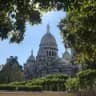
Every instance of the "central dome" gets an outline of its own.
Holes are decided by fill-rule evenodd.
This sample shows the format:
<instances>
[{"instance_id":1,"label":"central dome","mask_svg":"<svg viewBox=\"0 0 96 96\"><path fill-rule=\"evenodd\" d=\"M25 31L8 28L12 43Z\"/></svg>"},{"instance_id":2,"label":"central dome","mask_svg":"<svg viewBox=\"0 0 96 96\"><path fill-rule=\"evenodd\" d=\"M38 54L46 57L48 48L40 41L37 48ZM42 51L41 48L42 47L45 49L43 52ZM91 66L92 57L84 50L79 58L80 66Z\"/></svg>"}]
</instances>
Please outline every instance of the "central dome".
<instances>
[{"instance_id":1,"label":"central dome","mask_svg":"<svg viewBox=\"0 0 96 96\"><path fill-rule=\"evenodd\" d=\"M45 47L43 46L48 47L56 48L57 50L57 45L56 40L52 34L51 34L49 30L49 26L47 26L47 33L42 37L40 45L41 46Z\"/></svg>"},{"instance_id":2,"label":"central dome","mask_svg":"<svg viewBox=\"0 0 96 96\"><path fill-rule=\"evenodd\" d=\"M52 34L50 33L46 33L41 40L40 46L48 46L46 45L51 46L57 47L56 41Z\"/></svg>"}]
</instances>

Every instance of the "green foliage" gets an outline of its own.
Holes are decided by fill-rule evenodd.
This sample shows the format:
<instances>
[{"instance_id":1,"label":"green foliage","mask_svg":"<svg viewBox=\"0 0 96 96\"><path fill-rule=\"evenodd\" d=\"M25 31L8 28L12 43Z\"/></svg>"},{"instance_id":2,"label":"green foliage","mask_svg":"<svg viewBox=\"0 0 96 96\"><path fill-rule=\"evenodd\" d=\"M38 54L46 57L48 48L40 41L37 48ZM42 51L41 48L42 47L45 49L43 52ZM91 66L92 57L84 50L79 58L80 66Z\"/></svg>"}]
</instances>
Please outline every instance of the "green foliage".
<instances>
[{"instance_id":1,"label":"green foliage","mask_svg":"<svg viewBox=\"0 0 96 96\"><path fill-rule=\"evenodd\" d=\"M69 77L65 74L61 74L59 73L60 74L48 75L45 77L48 79L53 79L51 78L56 79L56 78L63 79L67 79Z\"/></svg>"},{"instance_id":2,"label":"green foliage","mask_svg":"<svg viewBox=\"0 0 96 96\"><path fill-rule=\"evenodd\" d=\"M74 0L16 0L18 1L10 0L1 0L0 3L0 37L3 41L3 39L7 39L7 37L10 41L11 42L16 42L18 43L24 39L24 35L26 22L28 22L32 24L33 26L33 24L37 24L41 22L41 11L47 11L53 9L62 10L60 9L68 10L68 9Z\"/></svg>"},{"instance_id":3,"label":"green foliage","mask_svg":"<svg viewBox=\"0 0 96 96\"><path fill-rule=\"evenodd\" d=\"M33 79L32 81L29 81L25 84L28 86L38 85L42 86L43 90L47 90L60 91L64 91L65 89L65 85L64 84L65 82L68 78L68 76L64 74L56 74L52 75L48 75L48 76L37 79Z\"/></svg>"},{"instance_id":4,"label":"green foliage","mask_svg":"<svg viewBox=\"0 0 96 96\"><path fill-rule=\"evenodd\" d=\"M38 85L32 86L23 86L25 85L16 87L16 90L19 91L42 91L42 86L36 86Z\"/></svg>"},{"instance_id":5,"label":"green foliage","mask_svg":"<svg viewBox=\"0 0 96 96\"><path fill-rule=\"evenodd\" d=\"M6 85L8 84L2 84L4 85L0 85L0 90L8 90L12 91L16 90L16 86Z\"/></svg>"},{"instance_id":6,"label":"green foliage","mask_svg":"<svg viewBox=\"0 0 96 96\"><path fill-rule=\"evenodd\" d=\"M36 24L40 22L41 21L40 16L40 12L36 10L35 3L33 7L33 2L30 2L30 0L21 0L23 1L19 0L16 1L12 0L1 0L0 3L0 37L2 40L5 39L9 38L11 42L16 42L18 43L23 40L24 37L25 27L26 22L30 22L32 24Z\"/></svg>"},{"instance_id":7,"label":"green foliage","mask_svg":"<svg viewBox=\"0 0 96 96\"><path fill-rule=\"evenodd\" d=\"M66 88L66 90L71 91L77 91L79 88L79 83L78 78L69 78L66 82L65 84Z\"/></svg>"},{"instance_id":8,"label":"green foliage","mask_svg":"<svg viewBox=\"0 0 96 96\"><path fill-rule=\"evenodd\" d=\"M41 85L41 87L44 82L44 80L42 79L36 79L29 81L25 84L29 86L36 85Z\"/></svg>"},{"instance_id":9,"label":"green foliage","mask_svg":"<svg viewBox=\"0 0 96 96\"><path fill-rule=\"evenodd\" d=\"M0 85L0 90L4 90L13 91L42 91L42 86L36 86L38 85L33 86L29 86L21 85L17 86L15 85L11 85L5 84L7 85L2 84L4 85Z\"/></svg>"},{"instance_id":10,"label":"green foliage","mask_svg":"<svg viewBox=\"0 0 96 96\"><path fill-rule=\"evenodd\" d=\"M82 71L76 74L78 75L74 78L70 78L66 81L65 85L67 90L70 91L76 91L74 92L82 90L87 90L88 91L89 90L94 91L95 88L96 90L96 70L88 69L89 70Z\"/></svg>"},{"instance_id":11,"label":"green foliage","mask_svg":"<svg viewBox=\"0 0 96 96\"><path fill-rule=\"evenodd\" d=\"M96 87L96 70L87 69L89 70L82 71L77 74L77 79L78 77L79 81L80 88L85 88L90 89L94 87Z\"/></svg>"},{"instance_id":12,"label":"green foliage","mask_svg":"<svg viewBox=\"0 0 96 96\"><path fill-rule=\"evenodd\" d=\"M76 91L74 92L79 92L83 90L88 91L88 90L92 90L92 91L96 89L96 70L87 69L89 70L82 71L77 74L76 77L72 78L67 78L65 81L64 78L61 79L61 77L64 77L66 76L62 74L60 77L58 73L58 75L57 78L55 73L52 77L52 75L48 75L48 76L36 79L35 79L28 81L16 82L12 82L8 84L4 84L2 85L1 83L0 88L0 90L11 90L26 91L39 91L43 90L54 91L65 91L65 90L73 92ZM59 76L60 78L58 78Z\"/></svg>"},{"instance_id":13,"label":"green foliage","mask_svg":"<svg viewBox=\"0 0 96 96\"><path fill-rule=\"evenodd\" d=\"M40 5L39 6L41 7L38 7L42 10L43 9L48 9L46 10L50 9L54 9L54 8L58 10L64 9L66 12L71 5L74 0L35 0L35 3L39 3Z\"/></svg>"},{"instance_id":14,"label":"green foliage","mask_svg":"<svg viewBox=\"0 0 96 96\"><path fill-rule=\"evenodd\" d=\"M12 82L8 84L11 85L15 85L16 86L20 85L24 85L28 82L26 81L23 81L19 82Z\"/></svg>"},{"instance_id":15,"label":"green foliage","mask_svg":"<svg viewBox=\"0 0 96 96\"><path fill-rule=\"evenodd\" d=\"M11 86L15 86L16 88L16 90L26 90L27 92L27 90L31 91L31 90L35 91L36 89L36 91L40 90L44 90L57 91L64 91L65 89L65 84L64 84L68 77L69 76L67 76L63 74L56 74L52 75L49 75L45 77L40 78L31 80L29 81L16 82L12 82L7 85Z\"/></svg>"},{"instance_id":16,"label":"green foliage","mask_svg":"<svg viewBox=\"0 0 96 96\"><path fill-rule=\"evenodd\" d=\"M66 18L61 21L59 26L63 36L64 42L66 47L70 47L73 48L74 53L75 57L75 60L78 62L76 63L89 64L87 65L94 64L93 67L91 66L89 67L96 68L96 58L95 60L96 54L96 43L95 45L96 39L96 35L95 37L96 29L96 0L74 0L74 1L71 5L71 6L68 11L66 15Z\"/></svg>"}]
</instances>

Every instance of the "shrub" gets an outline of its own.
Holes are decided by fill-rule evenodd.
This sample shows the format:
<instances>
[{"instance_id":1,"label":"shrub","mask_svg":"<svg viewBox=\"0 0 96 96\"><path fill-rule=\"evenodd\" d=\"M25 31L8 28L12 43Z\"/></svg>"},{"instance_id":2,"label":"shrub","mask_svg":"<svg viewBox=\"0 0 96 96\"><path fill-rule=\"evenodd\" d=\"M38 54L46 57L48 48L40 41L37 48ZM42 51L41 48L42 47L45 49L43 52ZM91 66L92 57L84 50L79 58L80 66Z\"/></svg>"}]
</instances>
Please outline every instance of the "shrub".
<instances>
[{"instance_id":1,"label":"shrub","mask_svg":"<svg viewBox=\"0 0 96 96\"><path fill-rule=\"evenodd\" d=\"M12 82L8 84L10 85L24 85L28 82L24 81L21 81L23 82Z\"/></svg>"},{"instance_id":2,"label":"shrub","mask_svg":"<svg viewBox=\"0 0 96 96\"><path fill-rule=\"evenodd\" d=\"M49 75L45 77L40 78L27 81L17 82L12 82L6 85L8 88L7 88L8 90L9 86L13 86L14 87L14 91L15 90L21 91L19 90L24 91L39 91L43 90L58 91L64 91L65 89L65 85L64 84L68 77L67 75L63 74L52 74L54 75ZM6 90L6 88L3 89Z\"/></svg>"},{"instance_id":3,"label":"shrub","mask_svg":"<svg viewBox=\"0 0 96 96\"><path fill-rule=\"evenodd\" d=\"M29 86L21 85L17 86L9 85L0 85L0 90L9 90L7 91L11 90L12 92L12 90L17 91L41 91L42 90L42 86Z\"/></svg>"},{"instance_id":4,"label":"shrub","mask_svg":"<svg viewBox=\"0 0 96 96\"><path fill-rule=\"evenodd\" d=\"M67 92L68 91L77 91L79 88L79 83L78 78L69 78L66 82L65 84Z\"/></svg>"},{"instance_id":5,"label":"shrub","mask_svg":"<svg viewBox=\"0 0 96 96\"><path fill-rule=\"evenodd\" d=\"M96 88L96 83L95 85L96 81L96 70L88 69L87 70L79 72L77 75L77 77L79 80L79 85L81 89L83 89L81 88L91 89L95 86Z\"/></svg>"},{"instance_id":6,"label":"shrub","mask_svg":"<svg viewBox=\"0 0 96 96\"><path fill-rule=\"evenodd\" d=\"M4 85L0 85L0 90L12 90L10 91L15 90L16 90L16 86L6 85L8 84Z\"/></svg>"},{"instance_id":7,"label":"shrub","mask_svg":"<svg viewBox=\"0 0 96 96\"><path fill-rule=\"evenodd\" d=\"M45 77L40 78L31 80L32 81L29 81L24 85L29 86L35 86L33 85L39 86L37 85L42 86L43 90L57 91L64 91L65 89L65 85L64 84L68 77L67 75L63 74L55 74L51 75L48 75Z\"/></svg>"},{"instance_id":8,"label":"shrub","mask_svg":"<svg viewBox=\"0 0 96 96\"><path fill-rule=\"evenodd\" d=\"M17 89L19 91L42 91L42 86L18 86Z\"/></svg>"},{"instance_id":9,"label":"shrub","mask_svg":"<svg viewBox=\"0 0 96 96\"><path fill-rule=\"evenodd\" d=\"M65 85L67 90L70 91L74 91L87 90L94 90L95 89L96 91L96 70L89 69L79 72L75 78L70 78L66 81Z\"/></svg>"},{"instance_id":10,"label":"shrub","mask_svg":"<svg viewBox=\"0 0 96 96\"><path fill-rule=\"evenodd\" d=\"M57 78L60 79L64 79L64 80L68 79L68 76L65 74L57 73L59 74L54 74L50 75L52 74L46 76L46 79L53 79L51 78L55 79Z\"/></svg>"}]
</instances>

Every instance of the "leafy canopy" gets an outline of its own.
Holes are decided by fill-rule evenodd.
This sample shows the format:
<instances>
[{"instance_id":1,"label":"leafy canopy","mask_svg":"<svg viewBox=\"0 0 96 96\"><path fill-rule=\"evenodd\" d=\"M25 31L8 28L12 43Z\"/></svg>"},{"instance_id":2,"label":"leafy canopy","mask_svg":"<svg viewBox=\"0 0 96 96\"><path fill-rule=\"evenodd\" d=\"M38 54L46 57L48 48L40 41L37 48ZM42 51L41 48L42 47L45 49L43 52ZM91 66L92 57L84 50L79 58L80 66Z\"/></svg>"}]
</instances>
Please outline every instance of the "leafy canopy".
<instances>
[{"instance_id":1,"label":"leafy canopy","mask_svg":"<svg viewBox=\"0 0 96 96\"><path fill-rule=\"evenodd\" d=\"M66 5L69 5L71 1L72 0L0 0L0 37L3 41L3 39L8 39L12 42L16 42L18 43L24 39L24 35L26 22L30 22L33 26L33 24L37 24L40 23L41 19L40 20L41 15L40 11L42 10L43 11L49 10L55 8L59 10L62 8L65 9L69 9L67 8L68 6Z\"/></svg>"},{"instance_id":2,"label":"leafy canopy","mask_svg":"<svg viewBox=\"0 0 96 96\"><path fill-rule=\"evenodd\" d=\"M95 37L96 31L96 1L94 0L74 0L74 1L71 5L71 6L68 11L66 16L67 17L62 20L61 21L59 26L62 32L61 32L63 36L64 42L66 47L70 47L73 48L74 53L75 57L76 60L80 63L87 64L85 63L90 64L96 64L95 60L96 54L96 35Z\"/></svg>"},{"instance_id":3,"label":"leafy canopy","mask_svg":"<svg viewBox=\"0 0 96 96\"><path fill-rule=\"evenodd\" d=\"M0 0L0 37L1 39L5 39L9 38L11 42L16 42L18 43L23 40L24 37L25 27L26 22L30 22L32 24L36 24L40 22L41 21L40 16L39 10L38 12L36 9L34 4L34 7L32 1L28 0Z\"/></svg>"}]
</instances>

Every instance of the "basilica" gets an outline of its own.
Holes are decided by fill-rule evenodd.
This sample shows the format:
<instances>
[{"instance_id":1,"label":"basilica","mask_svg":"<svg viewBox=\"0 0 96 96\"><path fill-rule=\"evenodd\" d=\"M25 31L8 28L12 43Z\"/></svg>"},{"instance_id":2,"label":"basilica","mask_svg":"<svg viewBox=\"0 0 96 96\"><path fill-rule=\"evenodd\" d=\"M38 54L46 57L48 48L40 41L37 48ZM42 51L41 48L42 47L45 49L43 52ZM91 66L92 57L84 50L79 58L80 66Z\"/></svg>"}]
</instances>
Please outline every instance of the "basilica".
<instances>
[{"instance_id":1,"label":"basilica","mask_svg":"<svg viewBox=\"0 0 96 96\"><path fill-rule=\"evenodd\" d=\"M58 55L58 50L59 52L56 40L52 34L50 32L50 27L51 26L47 25L47 31L46 33L42 38L40 43L38 52L36 57L33 56L33 52L31 52L31 54L28 59L26 63L24 65L24 70L25 78L28 79L36 78L48 75L49 74L63 73L68 75L70 76L74 76L76 73L77 72L79 71L79 66L77 64L73 64L72 61L72 56L66 49L62 57L60 58Z\"/></svg>"}]
</instances>

